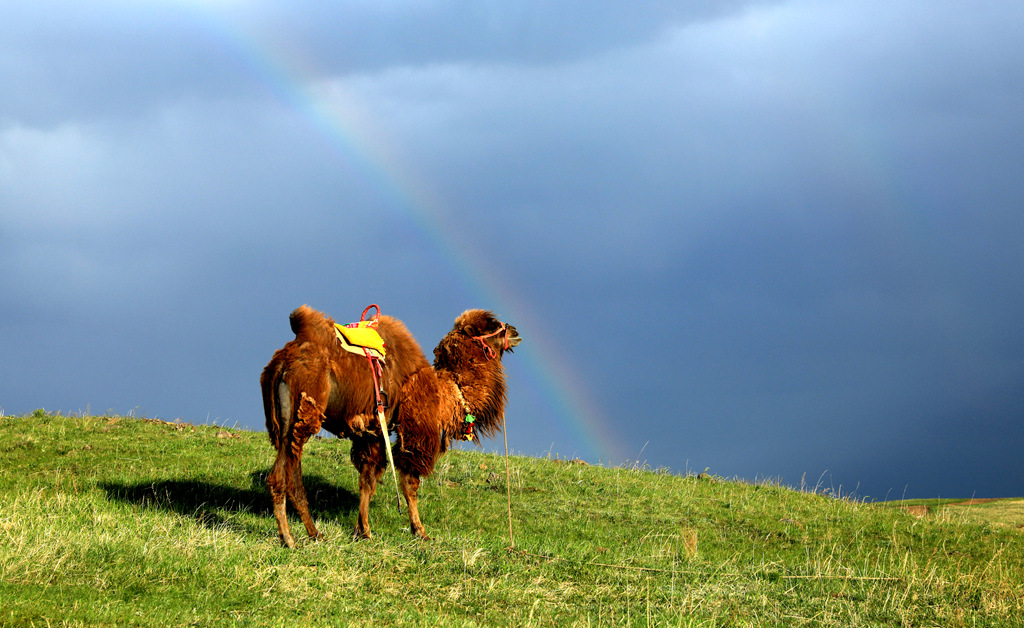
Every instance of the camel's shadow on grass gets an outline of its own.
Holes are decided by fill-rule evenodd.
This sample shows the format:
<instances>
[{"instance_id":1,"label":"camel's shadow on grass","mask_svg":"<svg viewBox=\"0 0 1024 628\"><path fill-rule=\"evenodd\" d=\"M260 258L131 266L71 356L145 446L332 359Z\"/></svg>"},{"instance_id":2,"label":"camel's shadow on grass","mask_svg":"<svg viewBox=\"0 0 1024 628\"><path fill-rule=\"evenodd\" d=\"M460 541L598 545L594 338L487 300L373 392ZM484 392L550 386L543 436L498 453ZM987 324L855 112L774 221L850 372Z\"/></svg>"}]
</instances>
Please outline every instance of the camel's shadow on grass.
<instances>
[{"instance_id":1,"label":"camel's shadow on grass","mask_svg":"<svg viewBox=\"0 0 1024 628\"><path fill-rule=\"evenodd\" d=\"M98 487L106 492L108 500L133 504L141 508L157 509L192 519L209 528L230 529L247 533L276 532L270 495L265 481L270 470L250 472L250 484L247 488L193 479L161 480L128 484L113 482L100 482ZM318 517L345 521L358 510L359 495L314 474L305 474L303 479L312 512ZM260 519L255 521L246 514L257 515Z\"/></svg>"}]
</instances>

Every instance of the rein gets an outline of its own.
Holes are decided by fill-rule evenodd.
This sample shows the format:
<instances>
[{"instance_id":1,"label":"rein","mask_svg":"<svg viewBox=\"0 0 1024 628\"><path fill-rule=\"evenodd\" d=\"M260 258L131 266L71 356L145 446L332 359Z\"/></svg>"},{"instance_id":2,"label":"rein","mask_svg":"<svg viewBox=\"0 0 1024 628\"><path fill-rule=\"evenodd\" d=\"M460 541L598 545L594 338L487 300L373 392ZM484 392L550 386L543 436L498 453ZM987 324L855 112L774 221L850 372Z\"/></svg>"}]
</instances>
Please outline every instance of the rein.
<instances>
[{"instance_id":1,"label":"rein","mask_svg":"<svg viewBox=\"0 0 1024 628\"><path fill-rule=\"evenodd\" d=\"M504 440L506 477L506 487L508 506L508 519L510 546L507 551L513 551L515 547L513 533L511 485L507 435L507 424L502 430ZM459 386L453 380L452 385L463 409L464 414L462 440L472 441L474 437L475 416L472 414ZM481 345L490 359L496 358L497 354L494 350L485 340L502 333L504 334L502 350L506 351L510 349L510 342L506 324L502 322L497 330L489 334L470 337Z\"/></svg>"}]
</instances>

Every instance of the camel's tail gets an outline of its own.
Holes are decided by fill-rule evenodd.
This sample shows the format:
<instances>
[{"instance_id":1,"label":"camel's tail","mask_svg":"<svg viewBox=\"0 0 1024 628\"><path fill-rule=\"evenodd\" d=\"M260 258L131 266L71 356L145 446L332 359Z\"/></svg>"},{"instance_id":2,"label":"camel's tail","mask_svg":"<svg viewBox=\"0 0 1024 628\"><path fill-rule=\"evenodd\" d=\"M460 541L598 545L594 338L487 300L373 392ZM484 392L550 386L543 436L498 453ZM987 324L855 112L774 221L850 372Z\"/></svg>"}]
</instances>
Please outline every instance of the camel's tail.
<instances>
[{"instance_id":1,"label":"camel's tail","mask_svg":"<svg viewBox=\"0 0 1024 628\"><path fill-rule=\"evenodd\" d=\"M281 363L276 360L272 360L263 371L260 380L264 405L266 428L272 445L275 449L279 449L284 436L284 430L278 396L275 392L281 379Z\"/></svg>"}]
</instances>

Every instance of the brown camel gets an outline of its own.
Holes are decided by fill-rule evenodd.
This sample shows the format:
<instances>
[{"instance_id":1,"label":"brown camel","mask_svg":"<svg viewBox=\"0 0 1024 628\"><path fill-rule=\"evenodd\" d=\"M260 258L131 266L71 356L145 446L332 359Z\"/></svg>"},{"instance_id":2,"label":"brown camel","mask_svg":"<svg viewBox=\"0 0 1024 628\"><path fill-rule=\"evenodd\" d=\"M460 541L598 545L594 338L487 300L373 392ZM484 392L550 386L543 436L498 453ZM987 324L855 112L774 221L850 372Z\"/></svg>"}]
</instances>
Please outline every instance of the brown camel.
<instances>
[{"instance_id":1,"label":"brown camel","mask_svg":"<svg viewBox=\"0 0 1024 628\"><path fill-rule=\"evenodd\" d=\"M403 322L385 315L377 318L377 329L387 348L379 386L389 405L385 412L388 430L398 438L392 446L394 462L401 476L401 489L407 503L412 534L428 539L418 514L418 491L422 478L428 476L453 439L491 435L503 429L506 389L501 357L522 341L515 327L498 321L491 312L474 308L458 316L451 331L437 345L433 367ZM355 536L370 538L369 503L386 466L385 441L375 413L377 406L373 373L366 357L344 350L335 335L334 321L304 304L291 313L290 322L296 338L277 351L260 376L268 434L277 454L268 482L282 544L295 547L286 516L286 502L289 498L312 538L320 537L311 517L301 475L301 459L304 442L322 429L352 440L351 460L359 472L360 501Z\"/></svg>"}]
</instances>

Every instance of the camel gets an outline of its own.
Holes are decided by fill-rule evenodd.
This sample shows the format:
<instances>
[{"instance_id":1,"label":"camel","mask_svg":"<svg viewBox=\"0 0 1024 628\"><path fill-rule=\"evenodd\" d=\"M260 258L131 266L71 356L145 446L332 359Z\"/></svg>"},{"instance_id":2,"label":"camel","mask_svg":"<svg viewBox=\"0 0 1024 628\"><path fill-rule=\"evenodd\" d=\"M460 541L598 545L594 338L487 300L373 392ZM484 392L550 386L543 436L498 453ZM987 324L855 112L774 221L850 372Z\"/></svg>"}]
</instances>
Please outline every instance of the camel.
<instances>
[{"instance_id":1,"label":"camel","mask_svg":"<svg viewBox=\"0 0 1024 628\"><path fill-rule=\"evenodd\" d=\"M418 491L422 478L430 476L439 457L450 448L452 440L494 435L503 429L506 388L502 357L522 341L515 327L501 322L489 310L471 309L456 317L452 330L437 345L432 366L406 326L395 317L378 316L375 325L386 346L386 358L379 377L379 389L388 406L384 412L388 431L398 436L391 449L408 511L412 535L429 540L418 513ZM354 537L370 539L369 504L386 467L385 442L381 424L375 419L377 404L372 368L366 357L344 350L336 337L334 320L304 304L292 312L289 322L296 337L273 355L260 377L268 435L277 455L267 480L282 545L295 547L285 512L288 499L301 518L311 539L321 538L312 519L302 479L301 462L303 445L322 428L352 442L351 461L359 471L359 507Z\"/></svg>"}]
</instances>

